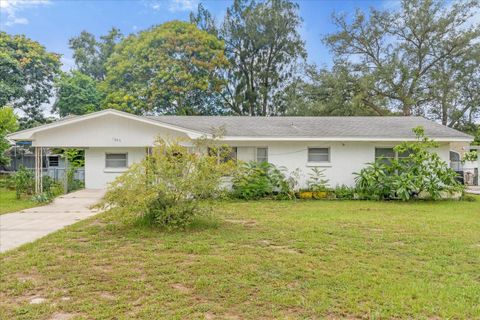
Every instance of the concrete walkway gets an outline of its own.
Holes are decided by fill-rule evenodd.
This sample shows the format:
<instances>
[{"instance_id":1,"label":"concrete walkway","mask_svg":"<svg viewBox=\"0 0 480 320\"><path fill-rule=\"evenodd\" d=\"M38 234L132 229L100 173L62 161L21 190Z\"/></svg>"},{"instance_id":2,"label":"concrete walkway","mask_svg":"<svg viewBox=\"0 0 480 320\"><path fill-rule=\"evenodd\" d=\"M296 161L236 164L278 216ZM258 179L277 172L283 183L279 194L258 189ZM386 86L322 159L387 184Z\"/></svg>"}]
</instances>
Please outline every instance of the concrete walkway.
<instances>
[{"instance_id":1,"label":"concrete walkway","mask_svg":"<svg viewBox=\"0 0 480 320\"><path fill-rule=\"evenodd\" d=\"M88 208L98 202L104 194L104 190L85 189L56 198L51 204L44 206L27 209L17 212L0 215L0 252L4 252L26 243L31 242L57 230L94 215L100 211Z\"/></svg>"}]
</instances>

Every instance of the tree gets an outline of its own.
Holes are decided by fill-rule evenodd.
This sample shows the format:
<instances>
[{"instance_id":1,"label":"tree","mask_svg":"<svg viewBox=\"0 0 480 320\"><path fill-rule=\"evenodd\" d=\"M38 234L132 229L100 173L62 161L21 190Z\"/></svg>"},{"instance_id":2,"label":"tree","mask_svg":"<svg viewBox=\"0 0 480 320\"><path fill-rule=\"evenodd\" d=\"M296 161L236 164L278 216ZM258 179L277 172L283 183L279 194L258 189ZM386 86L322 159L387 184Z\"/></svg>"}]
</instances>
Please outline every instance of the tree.
<instances>
[{"instance_id":1,"label":"tree","mask_svg":"<svg viewBox=\"0 0 480 320\"><path fill-rule=\"evenodd\" d=\"M366 103L375 104L374 99L380 98L387 99L389 108L400 112L404 115L425 114L431 105L440 105L438 97L431 88L431 78L448 77L453 68L463 68L462 64L448 63L455 61L459 61L471 51L480 36L480 28L475 25L468 27L469 20L475 12L474 7L479 7L476 0L451 3L447 6L443 1L427 0L402 0L400 9L396 11L370 9L369 16L358 10L350 23L345 15L334 15L333 20L339 31L325 37L324 41L338 58L349 61L360 70L363 78L372 80L372 85Z\"/></svg>"},{"instance_id":2,"label":"tree","mask_svg":"<svg viewBox=\"0 0 480 320\"><path fill-rule=\"evenodd\" d=\"M18 124L16 116L15 116L13 108L9 107L1 107L0 110L0 165L8 165L10 159L4 155L5 151L6 151L10 148L10 144L5 137L8 134L14 132L18 129Z\"/></svg>"},{"instance_id":3,"label":"tree","mask_svg":"<svg viewBox=\"0 0 480 320\"><path fill-rule=\"evenodd\" d=\"M286 112L291 115L308 116L354 116L377 115L386 115L390 113L388 109L384 108L380 100L374 104L369 104L365 103L369 82L359 77L351 70L351 66L347 63L342 64L338 63L330 70L324 68L320 69L313 65L307 65L305 68L305 75L288 87L287 92L287 103L289 107Z\"/></svg>"},{"instance_id":4,"label":"tree","mask_svg":"<svg viewBox=\"0 0 480 320\"><path fill-rule=\"evenodd\" d=\"M212 35L199 29L193 24L177 21L171 21L128 37L119 44L114 53L107 62L107 77L104 85L108 95L104 104L111 105L118 101L124 105L122 101L129 101L128 105L132 112L141 113L152 112L174 114L214 114L219 112L219 106L212 102L212 98L220 92L224 83L218 73L229 64L224 55L224 43Z\"/></svg>"},{"instance_id":5,"label":"tree","mask_svg":"<svg viewBox=\"0 0 480 320\"><path fill-rule=\"evenodd\" d=\"M201 2L198 6L196 15L195 13L191 12L189 16L190 18L190 22L196 25L200 29L205 31L218 37L219 35L219 31L216 25L216 22L214 18L210 12L206 9L205 8Z\"/></svg>"},{"instance_id":6,"label":"tree","mask_svg":"<svg viewBox=\"0 0 480 320\"><path fill-rule=\"evenodd\" d=\"M428 88L433 100L429 106L429 112L436 118L441 120L443 124L452 127L460 125L463 123L473 123L478 116L480 111L478 103L480 99L480 45L476 44L467 54L447 60L434 68L430 74Z\"/></svg>"},{"instance_id":7,"label":"tree","mask_svg":"<svg viewBox=\"0 0 480 320\"><path fill-rule=\"evenodd\" d=\"M236 114L245 115L275 115L284 113L286 108L284 101L285 88L294 78L294 72L298 61L306 57L304 43L301 39L298 30L302 22L298 14L298 5L288 0L272 0L261 2L242 0L235 0L232 6L228 9L220 30L215 30L215 23L211 15L204 8L199 6L198 15L191 15L191 21L213 34L217 34L225 41L227 54L231 67L223 76L229 81L222 94L224 103Z\"/></svg>"},{"instance_id":8,"label":"tree","mask_svg":"<svg viewBox=\"0 0 480 320\"><path fill-rule=\"evenodd\" d=\"M41 111L41 105L48 102L51 96L53 87L54 80L60 72L60 60L59 55L48 52L38 43L22 35L10 35L4 32L0 32L0 106L10 105L15 109L22 110L25 114L27 119L37 121L43 121L43 115Z\"/></svg>"},{"instance_id":9,"label":"tree","mask_svg":"<svg viewBox=\"0 0 480 320\"><path fill-rule=\"evenodd\" d=\"M97 40L94 35L86 31L82 31L79 36L70 39L69 42L70 48L74 51L73 56L76 65L79 71L98 81L104 80L106 75L106 70L105 68L106 62L113 52L115 45L123 39L123 36L119 29L113 27L106 35L102 36Z\"/></svg>"},{"instance_id":10,"label":"tree","mask_svg":"<svg viewBox=\"0 0 480 320\"><path fill-rule=\"evenodd\" d=\"M55 85L57 92L56 100L52 107L52 111L57 113L62 117L69 115L80 115L100 110L100 107L102 96L97 87L96 81L92 78L78 71L74 71L69 73L64 73L58 80Z\"/></svg>"}]
</instances>

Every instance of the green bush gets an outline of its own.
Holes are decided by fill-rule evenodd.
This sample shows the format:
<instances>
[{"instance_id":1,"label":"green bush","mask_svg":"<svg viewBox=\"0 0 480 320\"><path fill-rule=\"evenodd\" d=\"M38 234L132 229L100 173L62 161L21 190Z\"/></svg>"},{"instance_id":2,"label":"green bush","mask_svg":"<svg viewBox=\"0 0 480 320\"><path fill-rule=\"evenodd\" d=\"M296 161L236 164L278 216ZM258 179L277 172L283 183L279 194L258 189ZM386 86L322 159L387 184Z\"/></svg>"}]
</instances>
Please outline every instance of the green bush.
<instances>
[{"instance_id":1,"label":"green bush","mask_svg":"<svg viewBox=\"0 0 480 320\"><path fill-rule=\"evenodd\" d=\"M14 187L16 191L16 196L18 200L23 196L32 196L33 201L42 202L48 202L50 201L59 195L63 194L63 186L59 183L55 181L49 176L43 176L42 180L43 184L43 192L34 196L35 180L33 171L21 166L17 172L13 175L11 179L13 183Z\"/></svg>"},{"instance_id":2,"label":"green bush","mask_svg":"<svg viewBox=\"0 0 480 320\"><path fill-rule=\"evenodd\" d=\"M44 176L43 179L43 193L50 199L52 199L64 193L64 189L61 183L58 182L53 179L49 176Z\"/></svg>"},{"instance_id":3,"label":"green bush","mask_svg":"<svg viewBox=\"0 0 480 320\"><path fill-rule=\"evenodd\" d=\"M345 200L350 200L355 199L355 195L356 191L355 188L346 186L347 185L340 185L342 186L337 186L333 191L334 196L336 199Z\"/></svg>"},{"instance_id":4,"label":"green bush","mask_svg":"<svg viewBox=\"0 0 480 320\"><path fill-rule=\"evenodd\" d=\"M20 166L18 171L14 174L13 179L14 184L16 192L16 199L20 199L22 195L32 195L34 192L35 184L34 175L33 171L28 169L23 166Z\"/></svg>"},{"instance_id":5,"label":"green bush","mask_svg":"<svg viewBox=\"0 0 480 320\"><path fill-rule=\"evenodd\" d=\"M9 190L15 190L15 187L14 174L9 174L1 176L0 181L0 186Z\"/></svg>"},{"instance_id":6,"label":"green bush","mask_svg":"<svg viewBox=\"0 0 480 320\"><path fill-rule=\"evenodd\" d=\"M77 190L83 189L85 186L84 181L76 179L73 179L73 174L70 176L72 177L71 179L69 174L67 179L68 187L68 191L69 193Z\"/></svg>"},{"instance_id":7,"label":"green bush","mask_svg":"<svg viewBox=\"0 0 480 320\"><path fill-rule=\"evenodd\" d=\"M478 156L477 151L468 151L470 152L466 152L463 156L462 162L469 161L476 161L478 160Z\"/></svg>"},{"instance_id":8,"label":"green bush","mask_svg":"<svg viewBox=\"0 0 480 320\"><path fill-rule=\"evenodd\" d=\"M218 197L222 194L221 178L231 172L234 166L233 161L221 162L217 156L210 155L206 152L208 148L203 145L196 148L200 151L196 153L190 152L184 147L177 143L169 143L163 140L158 140L151 155L138 164L134 164L122 175L117 178L109 187L103 201L102 206L114 207L131 212L155 224L171 229L183 228L189 225L195 217L211 212L207 199Z\"/></svg>"},{"instance_id":9,"label":"green bush","mask_svg":"<svg viewBox=\"0 0 480 320\"><path fill-rule=\"evenodd\" d=\"M399 154L409 155L408 156L396 159L386 162L380 160L369 165L356 174L356 189L360 198L377 200L388 199L393 199L408 200L422 195L434 199L438 199L445 195L463 191L463 186L456 181L456 173L450 168L446 162L441 160L438 154L428 150L438 147L437 143L425 136L422 128L415 128L414 131L417 136L417 142L404 142L393 149Z\"/></svg>"},{"instance_id":10,"label":"green bush","mask_svg":"<svg viewBox=\"0 0 480 320\"><path fill-rule=\"evenodd\" d=\"M316 167L315 167L311 169L311 173L309 173L309 177L307 181L308 189L309 191L318 192L324 191L328 191L328 184L329 180L325 178L325 169L320 169Z\"/></svg>"},{"instance_id":11,"label":"green bush","mask_svg":"<svg viewBox=\"0 0 480 320\"><path fill-rule=\"evenodd\" d=\"M249 200L265 198L293 198L292 186L293 182L285 173L286 172L284 168L278 168L273 164L265 162L252 162L244 163L239 167L233 178L232 192L232 196L236 198Z\"/></svg>"},{"instance_id":12,"label":"green bush","mask_svg":"<svg viewBox=\"0 0 480 320\"><path fill-rule=\"evenodd\" d=\"M44 192L45 193L40 193L32 196L31 199L32 201L40 203L47 203L51 201L52 201L52 199L48 194Z\"/></svg>"}]
</instances>

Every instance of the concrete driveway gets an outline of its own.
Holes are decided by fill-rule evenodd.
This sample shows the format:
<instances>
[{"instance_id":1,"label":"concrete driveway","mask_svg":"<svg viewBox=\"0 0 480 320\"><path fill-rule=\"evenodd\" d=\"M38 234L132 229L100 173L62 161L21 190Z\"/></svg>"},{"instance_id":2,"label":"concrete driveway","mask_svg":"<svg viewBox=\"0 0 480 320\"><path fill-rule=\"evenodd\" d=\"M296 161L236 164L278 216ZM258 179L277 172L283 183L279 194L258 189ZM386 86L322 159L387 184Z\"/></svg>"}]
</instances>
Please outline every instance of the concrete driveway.
<instances>
[{"instance_id":1,"label":"concrete driveway","mask_svg":"<svg viewBox=\"0 0 480 320\"><path fill-rule=\"evenodd\" d=\"M0 215L0 252L4 252L40 238L48 234L79 221L99 213L99 211L88 208L98 202L104 194L104 190L85 189L68 194L57 198L49 205L27 209L17 212Z\"/></svg>"}]
</instances>

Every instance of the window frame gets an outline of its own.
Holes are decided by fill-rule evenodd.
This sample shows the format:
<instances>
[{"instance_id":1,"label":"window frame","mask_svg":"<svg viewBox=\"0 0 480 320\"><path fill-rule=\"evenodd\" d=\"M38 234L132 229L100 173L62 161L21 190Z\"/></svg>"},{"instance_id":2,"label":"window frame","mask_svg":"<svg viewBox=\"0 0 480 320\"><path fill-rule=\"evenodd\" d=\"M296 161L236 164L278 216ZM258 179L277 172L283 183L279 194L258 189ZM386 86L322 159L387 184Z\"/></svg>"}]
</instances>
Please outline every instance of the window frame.
<instances>
[{"instance_id":1,"label":"window frame","mask_svg":"<svg viewBox=\"0 0 480 320\"><path fill-rule=\"evenodd\" d=\"M268 163L269 161L269 148L267 147L255 147L255 161L261 163L259 162L264 162ZM258 150L260 149L265 149L266 151L266 153L265 160L261 161L259 161Z\"/></svg>"},{"instance_id":2,"label":"window frame","mask_svg":"<svg viewBox=\"0 0 480 320\"><path fill-rule=\"evenodd\" d=\"M48 165L49 167L58 168L60 165L60 157L58 156L48 156ZM51 162L52 157L53 158L57 158L56 159L54 162L54 164L56 160L56 165L52 165Z\"/></svg>"},{"instance_id":3,"label":"window frame","mask_svg":"<svg viewBox=\"0 0 480 320\"><path fill-rule=\"evenodd\" d=\"M106 152L105 155L105 169L109 170L116 169L124 169L128 168L128 152ZM125 155L125 166L120 167L116 167L108 166L107 164L109 159L107 159L108 155L117 155L120 154ZM112 160L111 158L110 160ZM118 160L117 158L116 160Z\"/></svg>"},{"instance_id":4,"label":"window frame","mask_svg":"<svg viewBox=\"0 0 480 320\"><path fill-rule=\"evenodd\" d=\"M329 146L310 146L308 147L307 148L307 163L310 164L317 164L321 165L324 164L326 165L331 164L331 147ZM325 161L319 161L311 160L310 157L310 150L312 149L326 149L328 153L327 152L328 159Z\"/></svg>"},{"instance_id":5,"label":"window frame","mask_svg":"<svg viewBox=\"0 0 480 320\"><path fill-rule=\"evenodd\" d=\"M377 162L377 160L381 158L381 157L377 157L377 149L392 149L393 155L394 153L393 157L382 157L385 160L390 160L390 159L394 160L405 159L409 157L409 155L402 155L394 149L396 147L388 146L375 146L374 149L374 161Z\"/></svg>"},{"instance_id":6,"label":"window frame","mask_svg":"<svg viewBox=\"0 0 480 320\"><path fill-rule=\"evenodd\" d=\"M227 157L222 157L220 156L221 150L220 151L218 147L216 150L214 148L208 147L207 152L208 156L213 156L217 158L217 163L225 163L229 161L232 161L237 162L238 160L238 147L236 146L228 146L228 148L232 150L231 151ZM223 146L219 147L222 148L222 147ZM215 151L217 152L212 152Z\"/></svg>"}]
</instances>

